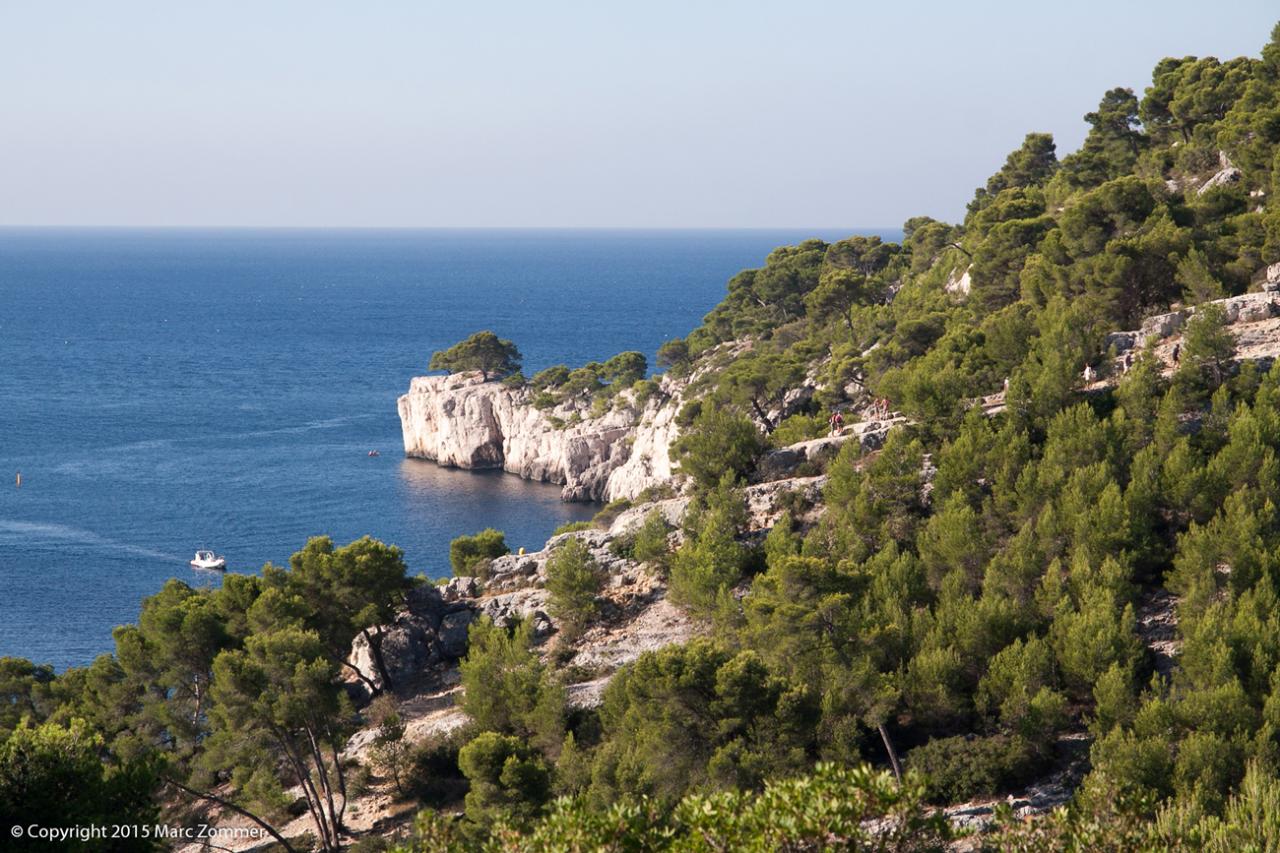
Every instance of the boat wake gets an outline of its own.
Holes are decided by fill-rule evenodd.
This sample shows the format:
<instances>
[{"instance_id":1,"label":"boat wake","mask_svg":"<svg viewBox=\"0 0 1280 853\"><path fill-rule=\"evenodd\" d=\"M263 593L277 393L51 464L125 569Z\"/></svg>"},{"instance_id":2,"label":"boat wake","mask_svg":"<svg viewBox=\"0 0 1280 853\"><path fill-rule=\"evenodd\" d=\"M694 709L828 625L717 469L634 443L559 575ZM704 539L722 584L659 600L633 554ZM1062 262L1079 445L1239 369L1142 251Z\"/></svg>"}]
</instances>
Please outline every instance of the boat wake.
<instances>
[{"instance_id":1,"label":"boat wake","mask_svg":"<svg viewBox=\"0 0 1280 853\"><path fill-rule=\"evenodd\" d=\"M144 547L108 538L88 530L54 523L31 522L11 519L0 519L0 534L12 534L23 539L28 543L32 540L54 542L73 542L96 548L110 550L170 562L185 562L186 558Z\"/></svg>"}]
</instances>

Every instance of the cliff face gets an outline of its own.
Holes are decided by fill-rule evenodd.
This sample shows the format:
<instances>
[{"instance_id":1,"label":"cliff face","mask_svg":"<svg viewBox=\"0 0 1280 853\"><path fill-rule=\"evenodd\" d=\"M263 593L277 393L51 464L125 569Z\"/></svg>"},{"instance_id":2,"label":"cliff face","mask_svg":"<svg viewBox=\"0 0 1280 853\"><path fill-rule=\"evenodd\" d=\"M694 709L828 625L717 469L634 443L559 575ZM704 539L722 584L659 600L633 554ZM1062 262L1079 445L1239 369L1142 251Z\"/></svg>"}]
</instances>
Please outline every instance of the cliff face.
<instances>
[{"instance_id":1,"label":"cliff face","mask_svg":"<svg viewBox=\"0 0 1280 853\"><path fill-rule=\"evenodd\" d=\"M591 418L589 403L542 410L533 406L531 392L482 381L478 373L448 375L416 377L398 403L406 456L433 460L442 465L470 469L498 468L525 478L562 484L564 500L611 500L634 497L646 488L666 481L672 473L668 447L678 432L674 419L681 405L679 384L664 378L661 393L643 404L636 404L629 390L622 393L608 413Z\"/></svg>"}]
</instances>

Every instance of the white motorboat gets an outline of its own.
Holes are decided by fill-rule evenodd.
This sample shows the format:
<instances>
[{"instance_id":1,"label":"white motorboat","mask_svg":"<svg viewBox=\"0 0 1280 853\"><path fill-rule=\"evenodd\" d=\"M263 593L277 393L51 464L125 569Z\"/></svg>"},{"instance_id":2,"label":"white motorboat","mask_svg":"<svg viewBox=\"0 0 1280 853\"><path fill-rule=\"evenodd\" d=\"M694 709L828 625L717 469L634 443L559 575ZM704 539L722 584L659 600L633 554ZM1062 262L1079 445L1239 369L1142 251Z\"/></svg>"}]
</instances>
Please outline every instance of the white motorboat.
<instances>
[{"instance_id":1,"label":"white motorboat","mask_svg":"<svg viewBox=\"0 0 1280 853\"><path fill-rule=\"evenodd\" d=\"M225 569L226 561L224 557L216 555L213 551L201 550L195 553L195 557L190 561L190 565L195 568L218 570Z\"/></svg>"}]
</instances>

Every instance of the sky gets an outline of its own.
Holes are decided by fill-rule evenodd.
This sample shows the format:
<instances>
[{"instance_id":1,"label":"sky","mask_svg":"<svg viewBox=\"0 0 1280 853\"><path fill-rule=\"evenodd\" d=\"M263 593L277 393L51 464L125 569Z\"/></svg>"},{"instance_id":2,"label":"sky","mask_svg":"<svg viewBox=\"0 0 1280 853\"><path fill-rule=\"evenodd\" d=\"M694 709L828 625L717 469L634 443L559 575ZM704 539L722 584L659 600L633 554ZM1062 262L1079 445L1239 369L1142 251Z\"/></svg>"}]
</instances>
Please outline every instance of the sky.
<instances>
[{"instance_id":1,"label":"sky","mask_svg":"<svg viewBox=\"0 0 1280 853\"><path fill-rule=\"evenodd\" d=\"M0 225L471 227L894 227L915 214L956 221L973 192L1030 130L1054 133L1062 156L1083 140L1083 117L1112 86L1144 87L1155 62L1165 55L1257 56L1280 14L1276 0L1007 2L664 2L501 2L222 0L216 3L0 0Z\"/></svg>"}]
</instances>

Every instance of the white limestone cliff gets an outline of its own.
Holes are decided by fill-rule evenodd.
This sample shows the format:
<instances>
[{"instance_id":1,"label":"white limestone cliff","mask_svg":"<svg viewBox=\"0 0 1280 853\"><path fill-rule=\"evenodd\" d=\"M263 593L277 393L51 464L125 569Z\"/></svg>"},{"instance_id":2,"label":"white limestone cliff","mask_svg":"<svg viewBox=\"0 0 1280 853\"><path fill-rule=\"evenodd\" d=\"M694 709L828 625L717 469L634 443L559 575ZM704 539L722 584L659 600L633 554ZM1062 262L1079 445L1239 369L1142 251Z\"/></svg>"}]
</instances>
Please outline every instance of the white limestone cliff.
<instances>
[{"instance_id":1,"label":"white limestone cliff","mask_svg":"<svg viewBox=\"0 0 1280 853\"><path fill-rule=\"evenodd\" d=\"M531 391L483 381L477 372L412 378L409 391L397 400L406 456L436 461L440 465L469 469L499 468L524 478L562 484L564 500L610 500L635 497L645 489L667 481L673 474L668 448L678 431L675 419L681 404L682 384L663 377L660 393L639 405L629 390L620 394L611 410L592 418L589 401L544 410L533 406Z\"/></svg>"}]
</instances>

